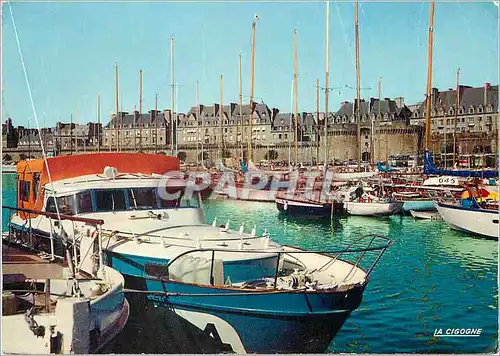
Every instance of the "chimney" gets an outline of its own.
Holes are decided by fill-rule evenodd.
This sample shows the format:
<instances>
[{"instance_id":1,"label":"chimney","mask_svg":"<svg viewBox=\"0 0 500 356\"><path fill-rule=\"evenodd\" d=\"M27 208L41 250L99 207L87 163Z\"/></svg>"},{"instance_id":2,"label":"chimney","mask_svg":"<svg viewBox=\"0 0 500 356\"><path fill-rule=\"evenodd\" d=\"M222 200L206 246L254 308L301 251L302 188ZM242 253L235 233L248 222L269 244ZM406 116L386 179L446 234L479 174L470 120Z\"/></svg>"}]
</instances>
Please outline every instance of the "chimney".
<instances>
[{"instance_id":1,"label":"chimney","mask_svg":"<svg viewBox=\"0 0 500 356\"><path fill-rule=\"evenodd\" d=\"M219 115L219 104L215 103L214 106L214 117L217 117L218 119Z\"/></svg>"},{"instance_id":2,"label":"chimney","mask_svg":"<svg viewBox=\"0 0 500 356\"><path fill-rule=\"evenodd\" d=\"M396 100L395 101L398 108L400 108L404 106L404 97L398 97L394 99Z\"/></svg>"},{"instance_id":3,"label":"chimney","mask_svg":"<svg viewBox=\"0 0 500 356\"><path fill-rule=\"evenodd\" d=\"M272 117L273 121L275 117L276 119L277 114L279 113L279 109L275 108L272 108Z\"/></svg>"},{"instance_id":4,"label":"chimney","mask_svg":"<svg viewBox=\"0 0 500 356\"><path fill-rule=\"evenodd\" d=\"M431 93L431 106L435 106L434 105L437 101L439 93L439 90L436 88L432 88Z\"/></svg>"},{"instance_id":5,"label":"chimney","mask_svg":"<svg viewBox=\"0 0 500 356\"><path fill-rule=\"evenodd\" d=\"M487 82L486 82L484 86L484 106L486 107L488 103L488 93L491 87L491 83Z\"/></svg>"}]
</instances>

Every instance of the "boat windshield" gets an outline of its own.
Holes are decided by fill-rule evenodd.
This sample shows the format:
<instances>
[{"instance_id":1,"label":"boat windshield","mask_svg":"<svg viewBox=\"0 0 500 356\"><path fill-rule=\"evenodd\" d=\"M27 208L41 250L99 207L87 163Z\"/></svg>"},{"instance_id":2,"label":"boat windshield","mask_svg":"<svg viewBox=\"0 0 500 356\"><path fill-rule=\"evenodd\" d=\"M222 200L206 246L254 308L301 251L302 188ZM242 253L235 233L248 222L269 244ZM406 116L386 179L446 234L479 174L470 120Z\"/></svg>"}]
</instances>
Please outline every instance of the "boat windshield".
<instances>
[{"instance_id":1,"label":"boat windshield","mask_svg":"<svg viewBox=\"0 0 500 356\"><path fill-rule=\"evenodd\" d=\"M126 191L122 189L108 189L104 190L95 190L95 211L99 212L110 211L115 211L126 210L127 205L126 202L125 193Z\"/></svg>"},{"instance_id":2,"label":"boat windshield","mask_svg":"<svg viewBox=\"0 0 500 356\"><path fill-rule=\"evenodd\" d=\"M58 211L60 214L69 215L82 214L96 212L124 211L129 210L142 210L178 208L201 208L199 193L195 192L191 194L185 194L184 188L177 188L169 193L181 192L177 199L167 200L161 198L157 192L157 188L151 187L144 188L110 189L88 190L65 196L61 196L56 198L49 196L46 203L46 211L54 213ZM55 201L57 201L57 210Z\"/></svg>"},{"instance_id":3,"label":"boat windshield","mask_svg":"<svg viewBox=\"0 0 500 356\"><path fill-rule=\"evenodd\" d=\"M159 198L161 208L199 208L200 206L199 195L194 192L191 194L185 194L185 190L182 188L167 188L167 193L174 195L175 193L180 192L179 198L170 200Z\"/></svg>"},{"instance_id":4,"label":"boat windshield","mask_svg":"<svg viewBox=\"0 0 500 356\"><path fill-rule=\"evenodd\" d=\"M129 197L129 201L130 209L157 209L157 200L156 193L154 188L133 188L127 190Z\"/></svg>"}]
</instances>

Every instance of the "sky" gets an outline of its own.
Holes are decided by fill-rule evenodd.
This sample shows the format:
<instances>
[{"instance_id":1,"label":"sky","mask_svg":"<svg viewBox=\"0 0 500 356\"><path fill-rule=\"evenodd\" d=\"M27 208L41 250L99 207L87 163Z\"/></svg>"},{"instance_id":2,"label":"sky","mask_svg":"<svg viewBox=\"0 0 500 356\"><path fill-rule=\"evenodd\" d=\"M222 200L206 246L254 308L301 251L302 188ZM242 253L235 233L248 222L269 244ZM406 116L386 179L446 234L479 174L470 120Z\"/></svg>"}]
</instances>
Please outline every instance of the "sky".
<instances>
[{"instance_id":1,"label":"sky","mask_svg":"<svg viewBox=\"0 0 500 356\"><path fill-rule=\"evenodd\" d=\"M238 102L238 55L242 54L243 102L249 103L250 82L251 26L256 14L259 18L256 25L255 100L286 113L292 110L293 50L293 29L297 28L298 48L298 93L299 111L316 111L316 78L325 86L325 2L206 2L35 2L12 2L11 7L18 34L38 122L42 126L52 126L59 121L69 122L71 114L78 123L95 121L97 117L97 95L101 96L101 121L106 124L115 110L115 64L119 65L120 109L130 112L139 105L139 70L143 70L143 112L154 109L156 93L159 98L159 109L170 109L170 37L174 36L174 74L176 86L175 106L176 112L188 112L196 103L196 81L199 81L200 104L209 105L220 102L220 76L223 75L223 103ZM426 2L361 2L359 8L361 94L363 98L378 97L378 81L381 76L381 98L404 96L406 105L424 100L427 75L427 48L430 4ZM499 67L498 31L499 7L490 2L437 2L435 7L433 69L433 86L442 89L455 88L457 71L460 66L460 84L482 87L486 81L498 85ZM354 2L330 2L330 9L330 110L337 110L342 102L356 97L354 13ZM15 125L36 126L8 3L3 3L2 11L2 121L11 117ZM323 92L319 107L324 110Z\"/></svg>"}]
</instances>

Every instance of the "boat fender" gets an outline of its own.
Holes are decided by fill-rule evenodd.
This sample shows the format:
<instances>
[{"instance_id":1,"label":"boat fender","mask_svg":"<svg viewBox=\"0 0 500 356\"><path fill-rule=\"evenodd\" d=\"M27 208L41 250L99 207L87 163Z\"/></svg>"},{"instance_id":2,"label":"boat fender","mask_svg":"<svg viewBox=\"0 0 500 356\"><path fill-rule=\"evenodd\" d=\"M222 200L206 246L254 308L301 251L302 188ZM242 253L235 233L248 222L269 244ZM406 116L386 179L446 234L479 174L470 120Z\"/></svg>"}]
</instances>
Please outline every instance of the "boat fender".
<instances>
[{"instance_id":1,"label":"boat fender","mask_svg":"<svg viewBox=\"0 0 500 356\"><path fill-rule=\"evenodd\" d=\"M286 200L284 203L284 210L287 211L288 209L288 203Z\"/></svg>"}]
</instances>

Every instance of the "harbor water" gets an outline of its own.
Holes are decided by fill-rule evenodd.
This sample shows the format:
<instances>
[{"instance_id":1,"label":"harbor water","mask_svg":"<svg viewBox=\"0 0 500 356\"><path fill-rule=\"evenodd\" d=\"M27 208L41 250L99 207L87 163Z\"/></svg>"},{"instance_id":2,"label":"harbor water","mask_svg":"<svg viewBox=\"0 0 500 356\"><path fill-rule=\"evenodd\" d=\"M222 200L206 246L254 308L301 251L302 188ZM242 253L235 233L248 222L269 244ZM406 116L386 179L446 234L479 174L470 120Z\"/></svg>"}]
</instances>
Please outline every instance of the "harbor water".
<instances>
[{"instance_id":1,"label":"harbor water","mask_svg":"<svg viewBox=\"0 0 500 356\"><path fill-rule=\"evenodd\" d=\"M212 200L205 203L205 211L207 222L211 223L215 217L222 224L229 220L232 229L237 230L243 222L247 231L257 225L257 233L262 234L266 228L272 239L282 244L294 245L308 249L334 249L345 246L362 234L379 234L391 238L394 244L388 249L373 271L361 305L348 319L326 352L389 353L487 353L496 352L498 335L497 241L475 238L460 232L453 231L443 221L415 220L411 217L394 216L383 218L344 217L328 221L306 221L282 216L277 210L274 204L223 200ZM119 337L112 351L118 353L184 353L221 351L204 334L186 326L182 320L169 318L169 311L161 310L137 296L127 296L132 302L130 319L125 329ZM2 174L2 205L14 206L16 181L14 174ZM483 329L479 337L434 337L435 329L445 329L466 328ZM7 229L8 217L3 209L3 231Z\"/></svg>"}]
</instances>

